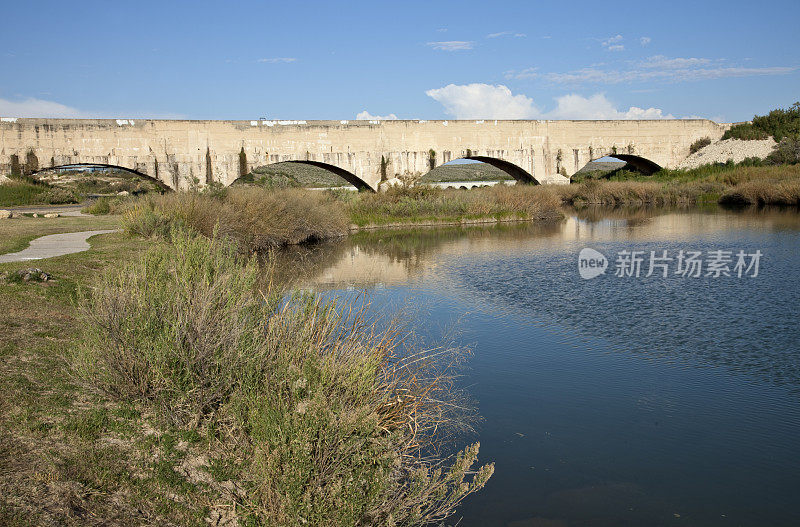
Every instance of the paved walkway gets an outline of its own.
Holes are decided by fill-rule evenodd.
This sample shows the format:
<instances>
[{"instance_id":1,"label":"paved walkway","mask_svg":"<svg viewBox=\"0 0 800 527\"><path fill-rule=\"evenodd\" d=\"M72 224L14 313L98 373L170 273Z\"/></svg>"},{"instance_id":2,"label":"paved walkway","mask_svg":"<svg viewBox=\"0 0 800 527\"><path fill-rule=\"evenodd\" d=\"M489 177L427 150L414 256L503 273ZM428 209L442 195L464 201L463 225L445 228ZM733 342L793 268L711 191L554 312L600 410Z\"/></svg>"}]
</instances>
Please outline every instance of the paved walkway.
<instances>
[{"instance_id":1,"label":"paved walkway","mask_svg":"<svg viewBox=\"0 0 800 527\"><path fill-rule=\"evenodd\" d=\"M30 213L38 213L39 215L43 215L47 213L58 213L62 216L90 216L92 215L82 213L81 209L86 205L80 204L74 205L49 205L27 206L22 206L0 207L0 209L9 210L13 212L21 214Z\"/></svg>"},{"instance_id":2,"label":"paved walkway","mask_svg":"<svg viewBox=\"0 0 800 527\"><path fill-rule=\"evenodd\" d=\"M95 230L91 231L76 232L48 235L35 239L31 241L29 247L19 252L0 255L0 263L14 262L32 260L47 258L80 252L90 249L90 246L87 240L91 236L116 232L116 230Z\"/></svg>"}]
</instances>

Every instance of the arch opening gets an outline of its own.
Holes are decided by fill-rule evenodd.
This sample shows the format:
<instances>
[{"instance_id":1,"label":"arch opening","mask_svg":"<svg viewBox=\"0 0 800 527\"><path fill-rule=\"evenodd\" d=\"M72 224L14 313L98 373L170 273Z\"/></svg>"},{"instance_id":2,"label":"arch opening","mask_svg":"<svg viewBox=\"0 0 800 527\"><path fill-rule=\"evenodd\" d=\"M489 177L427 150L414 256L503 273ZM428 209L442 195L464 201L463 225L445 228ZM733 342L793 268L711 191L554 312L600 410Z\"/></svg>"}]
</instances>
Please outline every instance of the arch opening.
<instances>
[{"instance_id":1,"label":"arch opening","mask_svg":"<svg viewBox=\"0 0 800 527\"><path fill-rule=\"evenodd\" d=\"M247 174L236 179L232 184L252 184L260 186L277 187L336 188L346 186L342 183L350 184L359 191L376 191L370 185L354 174L337 166L317 161L289 160L256 167Z\"/></svg>"},{"instance_id":2,"label":"arch opening","mask_svg":"<svg viewBox=\"0 0 800 527\"><path fill-rule=\"evenodd\" d=\"M661 166L654 162L642 157L630 154L614 154L609 156L620 160L630 165L643 174L647 175L651 175L663 168Z\"/></svg>"},{"instance_id":3,"label":"arch opening","mask_svg":"<svg viewBox=\"0 0 800 527\"><path fill-rule=\"evenodd\" d=\"M486 156L465 156L448 162L438 166L426 173L419 179L419 183L446 187L451 186L455 188L472 188L502 184L522 183L527 184L539 184L537 180L528 172L514 164L500 159Z\"/></svg>"},{"instance_id":4,"label":"arch opening","mask_svg":"<svg viewBox=\"0 0 800 527\"><path fill-rule=\"evenodd\" d=\"M123 166L99 163L73 163L46 167L30 172L29 176L50 184L75 186L79 192L86 194L105 194L124 191L135 194L153 191L164 192L172 190L167 184L143 172Z\"/></svg>"},{"instance_id":5,"label":"arch opening","mask_svg":"<svg viewBox=\"0 0 800 527\"><path fill-rule=\"evenodd\" d=\"M637 172L646 176L652 175L663 168L656 163L645 158L631 154L608 154L608 155L591 160L573 174L570 179L574 182L582 181L588 179L608 179L622 171L626 171Z\"/></svg>"}]
</instances>

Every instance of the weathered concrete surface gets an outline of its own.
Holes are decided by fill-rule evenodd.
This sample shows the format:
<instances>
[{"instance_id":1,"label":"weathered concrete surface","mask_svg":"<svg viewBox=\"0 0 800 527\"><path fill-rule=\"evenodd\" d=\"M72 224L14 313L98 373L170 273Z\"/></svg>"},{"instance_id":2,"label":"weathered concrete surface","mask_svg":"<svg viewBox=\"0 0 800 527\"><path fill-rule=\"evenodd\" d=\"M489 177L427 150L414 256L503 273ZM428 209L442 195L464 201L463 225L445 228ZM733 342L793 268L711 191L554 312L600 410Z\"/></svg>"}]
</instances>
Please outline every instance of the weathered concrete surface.
<instances>
[{"instance_id":1,"label":"weathered concrete surface","mask_svg":"<svg viewBox=\"0 0 800 527\"><path fill-rule=\"evenodd\" d=\"M99 164L123 167L150 176L176 189L217 182L226 186L255 167L286 161L305 162L330 169L356 185L376 189L382 179L424 174L432 167L460 158L472 158L495 164L519 180L531 179L541 183L565 181L558 173L571 175L592 160L615 153L631 162L674 168L688 156L690 143L701 137L718 140L730 125L705 120L529 121L478 120L444 121L200 121L177 120L92 120L0 118L0 174L14 171L31 172L45 168L75 164Z\"/></svg>"},{"instance_id":2,"label":"weathered concrete surface","mask_svg":"<svg viewBox=\"0 0 800 527\"><path fill-rule=\"evenodd\" d=\"M80 252L90 249L87 239L96 235L116 232L116 230L97 230L93 231L74 232L48 235L32 240L27 248L21 251L14 253L9 253L0 255L0 263L34 260L47 258Z\"/></svg>"}]
</instances>

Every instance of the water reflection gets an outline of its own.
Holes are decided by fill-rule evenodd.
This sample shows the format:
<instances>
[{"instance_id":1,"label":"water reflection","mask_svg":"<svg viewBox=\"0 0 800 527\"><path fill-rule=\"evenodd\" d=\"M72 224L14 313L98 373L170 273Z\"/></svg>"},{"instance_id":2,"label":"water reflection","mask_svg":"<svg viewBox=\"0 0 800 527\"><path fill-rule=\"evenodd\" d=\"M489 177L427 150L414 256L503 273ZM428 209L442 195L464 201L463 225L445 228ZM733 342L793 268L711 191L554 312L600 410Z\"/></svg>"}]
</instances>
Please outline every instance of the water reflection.
<instances>
[{"instance_id":1,"label":"water reflection","mask_svg":"<svg viewBox=\"0 0 800 527\"><path fill-rule=\"evenodd\" d=\"M475 348L464 383L486 420L477 437L482 443L482 459L495 461L498 469L489 485L462 507L463 526L732 525L798 525L796 499L800 492L800 286L800 215L791 211L693 211L641 208L621 210L582 209L558 223L365 233L311 249L296 249L279 255L278 272L288 276L306 270L294 285L322 290L371 289L374 309L410 300L428 305L423 323L432 326L462 319L464 340ZM618 250L761 250L764 254L759 278L683 278L675 276L628 279L605 276L583 281L577 273L577 252L587 245L613 256Z\"/></svg>"},{"instance_id":2,"label":"water reflection","mask_svg":"<svg viewBox=\"0 0 800 527\"><path fill-rule=\"evenodd\" d=\"M357 288L404 283L436 270L443 258L489 254L523 254L532 250L560 250L569 241L650 240L685 240L743 229L777 231L796 231L800 226L800 216L796 212L776 209L736 211L724 211L714 208L704 212L648 207L630 207L614 209L599 207L588 207L574 211L563 221L538 223L514 223L491 226L403 229L362 232L349 237L308 247L293 247L277 254L276 272L281 281L300 286L320 289Z\"/></svg>"}]
</instances>

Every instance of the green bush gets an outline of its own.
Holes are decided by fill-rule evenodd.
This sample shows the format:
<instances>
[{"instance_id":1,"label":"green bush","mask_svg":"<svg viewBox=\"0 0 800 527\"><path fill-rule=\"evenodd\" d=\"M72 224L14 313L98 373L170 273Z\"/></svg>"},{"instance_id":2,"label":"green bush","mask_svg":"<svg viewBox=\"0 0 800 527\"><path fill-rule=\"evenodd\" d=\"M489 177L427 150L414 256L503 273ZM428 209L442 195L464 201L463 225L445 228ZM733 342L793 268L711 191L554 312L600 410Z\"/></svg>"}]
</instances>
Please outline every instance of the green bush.
<instances>
[{"instance_id":1,"label":"green bush","mask_svg":"<svg viewBox=\"0 0 800 527\"><path fill-rule=\"evenodd\" d=\"M0 184L0 206L5 206L26 205L30 204L41 203L41 195L47 192L47 187L13 179L5 184Z\"/></svg>"},{"instance_id":2,"label":"green bush","mask_svg":"<svg viewBox=\"0 0 800 527\"><path fill-rule=\"evenodd\" d=\"M693 142L690 146L690 155L695 153L706 146L710 145L711 141L710 137L704 137Z\"/></svg>"},{"instance_id":3,"label":"green bush","mask_svg":"<svg viewBox=\"0 0 800 527\"><path fill-rule=\"evenodd\" d=\"M52 187L40 196L42 202L49 204L65 204L78 203L79 199L77 195L72 190L56 187Z\"/></svg>"},{"instance_id":4,"label":"green bush","mask_svg":"<svg viewBox=\"0 0 800 527\"><path fill-rule=\"evenodd\" d=\"M793 138L800 138L800 102L796 102L788 109L777 109L764 116L754 116L752 122L735 125L723 135L722 139L728 139L733 138L746 140L765 139L771 135L777 142L786 137Z\"/></svg>"},{"instance_id":5,"label":"green bush","mask_svg":"<svg viewBox=\"0 0 800 527\"><path fill-rule=\"evenodd\" d=\"M90 204L83 208L81 212L94 215L108 215L111 211L111 201L105 197L101 197Z\"/></svg>"},{"instance_id":6,"label":"green bush","mask_svg":"<svg viewBox=\"0 0 800 527\"><path fill-rule=\"evenodd\" d=\"M784 137L771 153L767 156L766 161L773 164L780 165L792 165L800 163L800 137Z\"/></svg>"},{"instance_id":7,"label":"green bush","mask_svg":"<svg viewBox=\"0 0 800 527\"><path fill-rule=\"evenodd\" d=\"M347 302L338 306L310 294L278 295L261 289L262 275L254 261L238 261L238 251L230 244L173 230L170 245L159 243L123 270L109 272L82 302L83 345L73 358L74 370L87 385L123 399L138 401L181 430L214 430L215 449L235 469L226 472L244 492L238 498L240 522L250 525L328 525L347 526L422 525L445 520L465 497L483 487L494 470L489 464L472 472L479 445L470 446L448 463L434 453L440 433L458 424L460 409L449 368L457 351L420 349L401 337L407 333L394 323L382 327L365 319L363 310Z\"/></svg>"}]
</instances>

